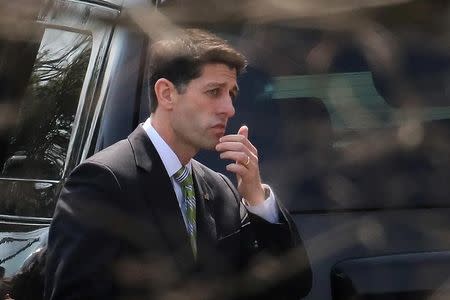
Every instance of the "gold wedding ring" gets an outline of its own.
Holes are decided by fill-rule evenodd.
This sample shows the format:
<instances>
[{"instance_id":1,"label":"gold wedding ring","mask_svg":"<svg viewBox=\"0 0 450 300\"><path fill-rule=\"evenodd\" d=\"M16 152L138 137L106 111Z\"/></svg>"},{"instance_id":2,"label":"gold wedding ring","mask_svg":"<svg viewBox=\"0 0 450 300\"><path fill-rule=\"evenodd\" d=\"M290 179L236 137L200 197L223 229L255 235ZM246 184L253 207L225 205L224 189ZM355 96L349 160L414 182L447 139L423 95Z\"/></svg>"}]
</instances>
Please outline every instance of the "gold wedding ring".
<instances>
[{"instance_id":1,"label":"gold wedding ring","mask_svg":"<svg viewBox=\"0 0 450 300\"><path fill-rule=\"evenodd\" d=\"M248 165L250 161L250 157L248 156L247 155L247 160L245 164L243 165L246 166Z\"/></svg>"}]
</instances>

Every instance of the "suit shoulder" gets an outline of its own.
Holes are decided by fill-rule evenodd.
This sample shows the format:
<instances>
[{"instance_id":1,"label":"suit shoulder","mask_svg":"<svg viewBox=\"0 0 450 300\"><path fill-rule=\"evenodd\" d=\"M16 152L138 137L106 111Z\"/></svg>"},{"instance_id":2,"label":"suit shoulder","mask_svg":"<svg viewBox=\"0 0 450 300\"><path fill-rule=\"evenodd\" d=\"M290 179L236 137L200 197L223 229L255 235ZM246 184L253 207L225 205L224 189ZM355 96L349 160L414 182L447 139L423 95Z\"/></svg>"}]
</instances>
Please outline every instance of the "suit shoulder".
<instances>
[{"instance_id":1,"label":"suit shoulder","mask_svg":"<svg viewBox=\"0 0 450 300\"><path fill-rule=\"evenodd\" d=\"M104 166L109 169L114 173L118 172L129 171L130 166L135 166L135 160L133 152L130 143L126 138L96 153L92 156L87 159L84 163L91 163Z\"/></svg>"},{"instance_id":2,"label":"suit shoulder","mask_svg":"<svg viewBox=\"0 0 450 300\"><path fill-rule=\"evenodd\" d=\"M95 176L97 179L100 173L107 177L113 178L117 183L121 181L120 179L125 174L130 173L132 167L135 166L134 161L134 156L128 140L122 140L98 152L84 161L72 171L70 178L81 175L86 177Z\"/></svg>"}]
</instances>

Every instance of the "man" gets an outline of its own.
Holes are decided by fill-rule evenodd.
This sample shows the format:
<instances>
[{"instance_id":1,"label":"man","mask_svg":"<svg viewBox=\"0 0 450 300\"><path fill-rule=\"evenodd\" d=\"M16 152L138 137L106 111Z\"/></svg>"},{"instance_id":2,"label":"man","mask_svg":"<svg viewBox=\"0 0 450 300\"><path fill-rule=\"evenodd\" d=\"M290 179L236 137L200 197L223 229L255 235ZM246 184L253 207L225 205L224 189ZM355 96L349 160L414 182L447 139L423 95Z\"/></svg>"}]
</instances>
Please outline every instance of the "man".
<instances>
[{"instance_id":1,"label":"man","mask_svg":"<svg viewBox=\"0 0 450 300\"><path fill-rule=\"evenodd\" d=\"M91 157L74 170L61 193L50 230L49 239L45 298L50 299L100 299L129 298L164 299L224 299L269 296L279 299L290 296L294 299L308 290L311 279L307 259L294 225L285 209L278 203L269 187L261 183L257 151L248 139L248 127L242 126L237 134L224 135L228 119L234 115L233 101L238 91L236 78L246 65L244 57L221 39L207 32L191 29L170 40L157 41L152 48L150 60L151 116L128 137ZM236 174L239 183L236 190L229 179L194 160L194 155L201 149L218 150L222 159L231 160L226 169ZM290 275L270 267L289 252L299 265L294 284ZM278 280L271 282L266 280L277 276ZM257 270L265 270L262 278Z\"/></svg>"}]
</instances>

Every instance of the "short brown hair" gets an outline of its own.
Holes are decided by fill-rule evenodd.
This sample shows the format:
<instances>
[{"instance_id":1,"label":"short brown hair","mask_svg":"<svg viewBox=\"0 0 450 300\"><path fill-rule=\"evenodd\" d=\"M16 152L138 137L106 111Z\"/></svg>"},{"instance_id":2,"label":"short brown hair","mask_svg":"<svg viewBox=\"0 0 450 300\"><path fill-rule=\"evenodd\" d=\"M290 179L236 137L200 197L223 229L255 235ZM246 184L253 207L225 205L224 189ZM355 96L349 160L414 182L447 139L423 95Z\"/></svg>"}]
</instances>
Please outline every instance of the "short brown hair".
<instances>
[{"instance_id":1,"label":"short brown hair","mask_svg":"<svg viewBox=\"0 0 450 300\"><path fill-rule=\"evenodd\" d=\"M150 103L150 111L155 112L157 105L157 101L154 89L155 82L161 78L165 78L173 83L179 93L183 92L184 87L193 79L200 77L203 66L210 63L222 63L231 68L235 69L238 76L245 68L247 63L245 57L231 46L224 40L209 32L198 29L183 29L180 34L171 39L166 39L155 42L151 48L150 54L149 77Z\"/></svg>"}]
</instances>

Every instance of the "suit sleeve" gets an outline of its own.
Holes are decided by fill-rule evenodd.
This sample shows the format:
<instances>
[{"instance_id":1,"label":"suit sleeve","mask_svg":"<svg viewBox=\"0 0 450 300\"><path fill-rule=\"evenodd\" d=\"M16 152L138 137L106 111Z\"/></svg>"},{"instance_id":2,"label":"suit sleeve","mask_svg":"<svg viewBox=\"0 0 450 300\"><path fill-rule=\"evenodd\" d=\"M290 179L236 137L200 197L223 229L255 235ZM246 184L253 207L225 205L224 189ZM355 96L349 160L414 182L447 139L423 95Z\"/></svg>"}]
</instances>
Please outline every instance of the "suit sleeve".
<instances>
[{"instance_id":1,"label":"suit sleeve","mask_svg":"<svg viewBox=\"0 0 450 300\"><path fill-rule=\"evenodd\" d=\"M113 263L117 257L119 243L114 237L112 220L117 220L114 209L111 204L120 192L120 187L112 172L104 166L93 163L84 163L74 170L65 185L61 193L50 229L47 255L46 278L44 297L49 300L64 299L113 299L117 296L113 277L115 273Z\"/></svg>"},{"instance_id":2,"label":"suit sleeve","mask_svg":"<svg viewBox=\"0 0 450 300\"><path fill-rule=\"evenodd\" d=\"M250 289L256 291L253 295L246 295L248 299L258 298L269 299L299 299L307 294L311 288L312 282L312 274L306 251L301 238L294 222L290 214L277 198L277 204L280 211L280 223L271 223L256 215L248 212L241 200L240 196L229 179L221 173L222 177L233 192L239 205L242 230L242 239L241 243L246 244L245 248L253 250L247 253L251 256L246 259L250 262L248 274L252 278L247 282L253 282L254 285L264 287L260 289ZM268 285L264 278L253 278L251 270L260 269L264 269L268 278L272 281Z\"/></svg>"}]
</instances>

